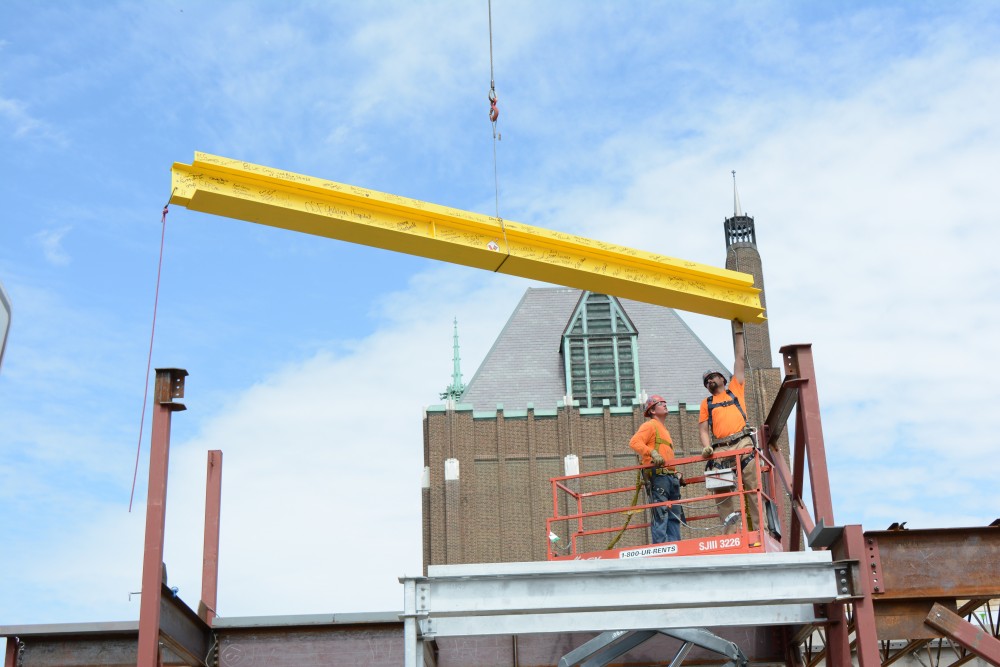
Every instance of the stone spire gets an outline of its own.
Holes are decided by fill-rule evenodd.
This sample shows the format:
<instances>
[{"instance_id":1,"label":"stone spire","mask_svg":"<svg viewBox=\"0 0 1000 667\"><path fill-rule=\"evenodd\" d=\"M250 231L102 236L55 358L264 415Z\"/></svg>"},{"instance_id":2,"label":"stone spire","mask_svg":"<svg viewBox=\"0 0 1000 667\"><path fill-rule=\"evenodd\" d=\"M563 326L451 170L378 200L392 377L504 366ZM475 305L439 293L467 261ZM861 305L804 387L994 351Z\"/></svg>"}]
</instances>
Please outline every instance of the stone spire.
<instances>
[{"instance_id":1,"label":"stone spire","mask_svg":"<svg viewBox=\"0 0 1000 667\"><path fill-rule=\"evenodd\" d=\"M736 244L746 244L755 249L756 245L755 227L753 218L746 215L742 211L736 184L736 173L733 169L732 174L733 180L734 214L731 218L726 218L725 227L727 250ZM727 268L729 268L727 260Z\"/></svg>"},{"instance_id":2,"label":"stone spire","mask_svg":"<svg viewBox=\"0 0 1000 667\"><path fill-rule=\"evenodd\" d=\"M742 216L742 214L736 182L736 174L735 170L732 170L733 181L734 197L734 217L738 217Z\"/></svg>"},{"instance_id":3,"label":"stone spire","mask_svg":"<svg viewBox=\"0 0 1000 667\"><path fill-rule=\"evenodd\" d=\"M754 275L754 286L762 290L760 297L762 306L766 309L763 274L761 259L757 246L754 219L742 212L734 171L732 171L734 212L733 216L725 219L724 224L727 251L726 268ZM772 364L768 323L757 325L746 325L746 343L749 365L754 368L770 368Z\"/></svg>"},{"instance_id":4,"label":"stone spire","mask_svg":"<svg viewBox=\"0 0 1000 667\"><path fill-rule=\"evenodd\" d=\"M459 342L457 326L457 317L454 321L453 344L453 371L451 383L444 392L440 394L440 398L446 400L458 400L465 390L465 386L462 380L462 375L460 367L460 361Z\"/></svg>"}]
</instances>

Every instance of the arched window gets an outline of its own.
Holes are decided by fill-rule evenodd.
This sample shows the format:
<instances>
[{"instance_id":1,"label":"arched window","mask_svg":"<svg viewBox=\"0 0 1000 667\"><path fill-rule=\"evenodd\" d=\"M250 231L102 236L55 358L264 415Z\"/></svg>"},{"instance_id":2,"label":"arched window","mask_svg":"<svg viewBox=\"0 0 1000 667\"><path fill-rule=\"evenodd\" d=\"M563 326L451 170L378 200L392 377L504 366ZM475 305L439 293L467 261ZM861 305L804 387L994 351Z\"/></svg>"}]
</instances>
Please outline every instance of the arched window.
<instances>
[{"instance_id":1,"label":"arched window","mask_svg":"<svg viewBox=\"0 0 1000 667\"><path fill-rule=\"evenodd\" d=\"M605 398L614 406L630 406L637 395L639 380L637 331L617 299L608 295L584 292L563 334L562 347L566 376L567 395L580 402L581 407L601 407Z\"/></svg>"}]
</instances>

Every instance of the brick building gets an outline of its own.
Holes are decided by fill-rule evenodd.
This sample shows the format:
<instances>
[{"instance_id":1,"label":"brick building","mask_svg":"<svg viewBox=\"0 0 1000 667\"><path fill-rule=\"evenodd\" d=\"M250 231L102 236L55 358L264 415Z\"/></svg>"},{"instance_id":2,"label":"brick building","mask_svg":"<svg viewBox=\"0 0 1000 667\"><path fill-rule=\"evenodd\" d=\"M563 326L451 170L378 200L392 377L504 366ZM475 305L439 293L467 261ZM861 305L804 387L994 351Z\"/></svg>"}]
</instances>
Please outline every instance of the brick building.
<instances>
[{"instance_id":1,"label":"brick building","mask_svg":"<svg viewBox=\"0 0 1000 667\"><path fill-rule=\"evenodd\" d=\"M462 387L457 367L443 404L426 408L424 420L423 565L545 560L549 536L544 522L552 513L551 477L567 474L567 465L586 472L636 465L636 459L627 441L644 420L641 407L648 394L662 394L670 404L667 421L677 457L695 456L702 450L698 438L698 409L707 392L700 383L703 371L711 367L730 373L672 309L568 288L528 289L469 384ZM780 382L780 370L772 367L767 323L746 327L748 416L753 424L761 424ZM757 288L764 289L753 219L741 213L737 204L735 215L724 222L728 268L753 274ZM632 484L634 472L593 480L587 490ZM618 546L649 543L642 531L630 531ZM702 485L690 485L684 497L704 495ZM608 509L598 501L587 509ZM588 547L603 548L594 537ZM687 476L701 474L692 466Z\"/></svg>"}]
</instances>

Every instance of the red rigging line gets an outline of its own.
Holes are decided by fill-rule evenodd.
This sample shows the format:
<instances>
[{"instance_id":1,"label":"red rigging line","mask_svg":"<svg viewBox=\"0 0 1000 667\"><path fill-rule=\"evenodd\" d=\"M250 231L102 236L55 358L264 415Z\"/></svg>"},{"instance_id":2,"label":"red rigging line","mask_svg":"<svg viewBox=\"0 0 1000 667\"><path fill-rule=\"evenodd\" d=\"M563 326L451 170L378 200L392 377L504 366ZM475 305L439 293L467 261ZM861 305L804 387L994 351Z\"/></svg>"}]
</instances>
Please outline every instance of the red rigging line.
<instances>
[{"instance_id":1,"label":"red rigging line","mask_svg":"<svg viewBox=\"0 0 1000 667\"><path fill-rule=\"evenodd\" d=\"M499 117L498 98L495 88L492 27L492 17L491 0L488 0L488 20L490 67L490 89L488 95L488 99L490 103L489 116L491 124L493 142L492 144L496 217L500 222L504 239L505 253L510 254L505 225L499 210L499 181L496 145L501 136L497 130L497 121Z\"/></svg>"},{"instance_id":2,"label":"red rigging line","mask_svg":"<svg viewBox=\"0 0 1000 667\"><path fill-rule=\"evenodd\" d=\"M141 448L142 435L144 427L144 418L147 404L152 351L154 342L159 289L161 277L165 234L166 220L169 209L169 199L162 209L161 226L161 238L153 310L151 332L146 372L145 385L137 447L128 511L131 512L133 501ZM172 197L177 188L170 193Z\"/></svg>"}]
</instances>

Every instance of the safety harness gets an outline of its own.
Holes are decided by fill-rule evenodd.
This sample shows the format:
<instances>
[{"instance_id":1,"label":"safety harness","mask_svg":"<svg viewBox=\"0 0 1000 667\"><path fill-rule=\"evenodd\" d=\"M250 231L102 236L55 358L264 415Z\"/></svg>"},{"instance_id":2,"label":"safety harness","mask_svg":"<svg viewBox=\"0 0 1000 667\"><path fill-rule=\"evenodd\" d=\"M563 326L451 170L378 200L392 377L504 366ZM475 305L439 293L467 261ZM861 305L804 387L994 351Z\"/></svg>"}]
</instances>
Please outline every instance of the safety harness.
<instances>
[{"instance_id":1,"label":"safety harness","mask_svg":"<svg viewBox=\"0 0 1000 667\"><path fill-rule=\"evenodd\" d=\"M655 474L652 469L637 470L636 485L635 491L629 507L634 507L638 504L639 490L645 488L647 496L652 500L652 493L649 487L653 474ZM609 544L607 548L609 550L615 546L627 529L632 517L644 510L629 510L625 512L626 518L625 523ZM654 425L654 450L659 452L659 446L664 443L672 446L672 441L662 438ZM641 465L641 456L637 454L640 463Z\"/></svg>"},{"instance_id":2,"label":"safety harness","mask_svg":"<svg viewBox=\"0 0 1000 667\"><path fill-rule=\"evenodd\" d=\"M654 433L655 443L653 449L662 455L662 452L660 452L660 444L669 444L672 450L672 443L670 440L662 438L654 426ZM662 473L657 470L653 471L649 471L654 474L671 474L673 473L665 472Z\"/></svg>"},{"instance_id":3,"label":"safety harness","mask_svg":"<svg viewBox=\"0 0 1000 667\"><path fill-rule=\"evenodd\" d=\"M738 398L728 387L726 391L731 400L718 403L713 403L714 395L710 395L707 399L708 421L707 419L709 433L714 438L712 411L717 408L725 407L735 405L743 418L745 425L747 422L747 415L742 407Z\"/></svg>"},{"instance_id":4,"label":"safety harness","mask_svg":"<svg viewBox=\"0 0 1000 667\"><path fill-rule=\"evenodd\" d=\"M727 387L726 392L731 400L717 403L713 403L714 395L710 395L707 399L708 419L708 430L714 440L712 413L713 409L735 405L744 419L744 431L738 434L741 437L746 434L747 424L747 416L737 396ZM744 497L743 502L745 506L748 526L753 531L753 521L750 510L749 499ZM740 466L741 470L745 469L752 459L752 455L746 455L740 462ZM717 462L713 460L706 463L706 470L712 469ZM732 434L726 438L733 438ZM729 516L726 520L728 523Z\"/></svg>"}]
</instances>

